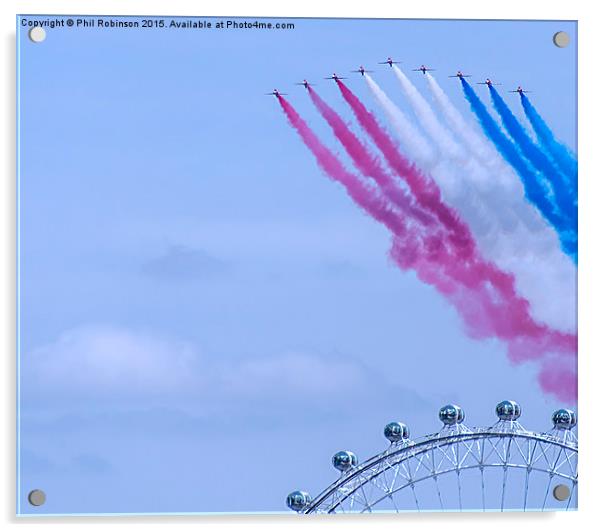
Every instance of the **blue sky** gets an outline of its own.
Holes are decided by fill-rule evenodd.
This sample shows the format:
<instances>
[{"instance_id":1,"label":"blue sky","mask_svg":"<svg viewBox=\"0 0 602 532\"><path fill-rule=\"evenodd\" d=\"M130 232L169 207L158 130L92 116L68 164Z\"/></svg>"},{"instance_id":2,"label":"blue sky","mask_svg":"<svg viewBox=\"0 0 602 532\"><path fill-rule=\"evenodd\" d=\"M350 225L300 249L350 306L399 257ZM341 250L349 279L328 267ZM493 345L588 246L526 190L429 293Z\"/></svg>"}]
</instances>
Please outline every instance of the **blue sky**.
<instances>
[{"instance_id":1,"label":"blue sky","mask_svg":"<svg viewBox=\"0 0 602 532\"><path fill-rule=\"evenodd\" d=\"M489 424L496 402L509 397L522 403L524 424L536 430L548 430L550 413L560 405L538 391L532 366L510 366L499 343L470 341L453 309L430 288L394 268L387 259L389 241L386 231L361 213L338 187L322 175L285 120L275 100L262 94L279 87L329 144L340 151L296 80L316 81L320 94L351 120L332 82L320 79L334 71L343 76L362 63L400 107L407 109L392 73L375 64L391 54L405 70L427 63L455 103L471 118L457 80L445 77L458 69L502 82L509 91L519 84L534 91L532 101L562 141L576 147L576 46L558 50L550 41L554 31L565 30L576 40L576 25L569 22L368 21L298 19L292 31L53 29L41 45L28 40L26 30L18 26L20 57L20 203L21 509L22 513L284 511L284 498L291 489L304 488L315 494L337 477L329 462L334 451L349 447L363 459L385 448L382 427L392 419L406 420L415 436L438 430L437 407L452 400L466 408L468 424ZM26 495L32 488L44 488L49 500L40 510L26 504ZM375 109L360 78L348 80L354 91ZM507 98L520 117L519 98ZM419 74L416 85L427 90Z\"/></svg>"}]
</instances>

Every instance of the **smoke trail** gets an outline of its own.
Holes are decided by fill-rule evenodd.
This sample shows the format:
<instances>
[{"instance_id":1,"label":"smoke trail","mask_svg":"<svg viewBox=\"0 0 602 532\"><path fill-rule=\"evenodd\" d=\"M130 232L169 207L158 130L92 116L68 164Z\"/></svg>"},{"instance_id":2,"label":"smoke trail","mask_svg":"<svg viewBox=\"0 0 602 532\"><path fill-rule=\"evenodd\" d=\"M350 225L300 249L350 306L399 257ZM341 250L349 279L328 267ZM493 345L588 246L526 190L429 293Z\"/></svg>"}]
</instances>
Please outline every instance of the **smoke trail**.
<instances>
[{"instance_id":1,"label":"smoke trail","mask_svg":"<svg viewBox=\"0 0 602 532\"><path fill-rule=\"evenodd\" d=\"M389 199L406 213L411 215L425 225L432 226L435 221L431 215L416 206L412 198L394 182L381 166L377 158L370 153L368 149L349 128L342 119L310 86L308 91L313 103L331 127L334 133L358 168L366 177L373 178L385 195Z\"/></svg>"},{"instance_id":2,"label":"smoke trail","mask_svg":"<svg viewBox=\"0 0 602 532\"><path fill-rule=\"evenodd\" d=\"M461 289L461 284L443 275L439 263L445 263L450 270L457 259L447 248L441 234L433 231L424 241L416 230L410 232L408 224L404 224L394 216L382 216L391 212L378 197L376 192L358 185L359 179L345 170L340 162L320 141L284 98L280 98L281 104L290 121L314 155L322 169L331 177L344 185L356 203L362 207L377 220L381 222L393 233L395 240L395 249L400 251L399 255L392 252L391 256L402 270L417 269L418 276L437 288L443 294L448 296L458 293ZM338 131L338 137L346 146L359 167L372 175L380 172L374 168L374 163L367 161L368 153L353 153L354 150L363 151L351 138L349 134ZM458 306L457 310L468 319L467 309L473 307L473 314L482 314L484 310L479 297L469 298L470 305ZM314 90L313 98L320 110L325 113L337 129L347 128L342 121L336 120L326 108L326 104L318 98Z\"/></svg>"},{"instance_id":3,"label":"smoke trail","mask_svg":"<svg viewBox=\"0 0 602 532\"><path fill-rule=\"evenodd\" d=\"M363 185L357 177L346 170L334 154L323 145L290 104L280 96L279 101L291 124L314 155L319 165L328 176L344 185L352 199L369 214L382 223L394 234L394 241L391 256L402 270L415 269L419 277L433 286L453 304L467 326L469 334L477 338L495 336L508 342L510 355L519 360L540 358L543 354L552 352L564 356L574 354L575 336L555 331L534 322L529 314L529 305L527 301L516 296L513 291L513 277L474 257L474 263L458 261L457 255L443 244L440 233L430 234L422 241L418 232L406 223L383 199L378 192ZM490 289L481 283L485 277L499 293L492 295ZM564 390L551 389L549 393L564 394Z\"/></svg>"},{"instance_id":4,"label":"smoke trail","mask_svg":"<svg viewBox=\"0 0 602 532\"><path fill-rule=\"evenodd\" d=\"M459 218L456 212L442 201L441 192L433 180L425 175L400 154L394 142L385 130L381 128L376 119L342 81L337 80L337 84L344 98L352 109L360 124L373 140L383 154L389 165L401 178L405 180L420 205L435 216L451 234L453 241L457 248L458 257L464 257L471 256L474 252L474 242L468 228Z\"/></svg>"},{"instance_id":5,"label":"smoke trail","mask_svg":"<svg viewBox=\"0 0 602 532\"><path fill-rule=\"evenodd\" d=\"M520 93L521 102L525 113L531 124L541 144L550 154L561 169L569 178L567 183L574 192L576 187L577 167L577 162L575 157L567 147L556 139L553 133L545 121L539 114L530 101L524 93Z\"/></svg>"},{"instance_id":6,"label":"smoke trail","mask_svg":"<svg viewBox=\"0 0 602 532\"><path fill-rule=\"evenodd\" d=\"M474 338L481 339L495 337L508 342L510 359L516 362L540 359L547 353L553 352L569 355L574 354L576 349L576 338L574 334L557 331L534 321L530 315L529 302L515 293L513 276L499 270L493 265L477 257L469 264L460 264L451 253L444 248L435 250L432 256L414 256L412 265L420 274L435 272L434 268L442 268L463 290L457 289L446 294L464 319L469 334ZM391 255L399 261L403 261L405 251L395 239ZM474 301L478 301L479 314L475 314L470 311L475 307ZM433 279L430 284L437 286L438 279ZM487 286L482 282L488 280Z\"/></svg>"},{"instance_id":7,"label":"smoke trail","mask_svg":"<svg viewBox=\"0 0 602 532\"><path fill-rule=\"evenodd\" d=\"M567 402L575 400L577 396L577 372L576 361L572 363L559 359L555 357L543 364L539 372L538 379L540 386L544 392L554 394L559 399Z\"/></svg>"},{"instance_id":8,"label":"smoke trail","mask_svg":"<svg viewBox=\"0 0 602 532\"><path fill-rule=\"evenodd\" d=\"M429 167L433 165L436 157L435 152L420 132L414 126L405 115L388 97L369 75L365 74L365 79L375 98L384 111L408 151L413 159L423 166Z\"/></svg>"},{"instance_id":9,"label":"smoke trail","mask_svg":"<svg viewBox=\"0 0 602 532\"><path fill-rule=\"evenodd\" d=\"M414 111L420 122L424 128L431 137L440 147L445 154L456 160L460 159L464 156L463 151L460 146L452 137L446 129L442 127L439 121L430 106L403 72L395 65L393 65L393 70L400 83L402 88L411 104Z\"/></svg>"},{"instance_id":10,"label":"smoke trail","mask_svg":"<svg viewBox=\"0 0 602 532\"><path fill-rule=\"evenodd\" d=\"M485 106L465 79L461 78L461 81L465 96L478 119L485 133L494 144L504 158L515 170L523 182L527 199L532 202L557 231L564 251L575 260L577 251L576 236L573 226L568 220L557 213L553 204L547 196L547 192L542 186L535 174L524 160L514 145L504 134L488 112Z\"/></svg>"},{"instance_id":11,"label":"smoke trail","mask_svg":"<svg viewBox=\"0 0 602 532\"><path fill-rule=\"evenodd\" d=\"M303 141L313 154L320 168L330 177L343 185L352 199L374 218L387 226L396 234L403 237L406 233L407 227L403 217L399 216L375 190L367 187L354 175L346 170L342 164L337 158L317 137L289 102L283 96L278 96L278 100L290 123L297 131Z\"/></svg>"},{"instance_id":12,"label":"smoke trail","mask_svg":"<svg viewBox=\"0 0 602 532\"><path fill-rule=\"evenodd\" d=\"M342 184L351 198L367 213L387 227L395 237L398 246L406 252L402 259L395 261L403 271L415 267L416 262L412 257L422 257L425 248L429 249L432 255L442 256L446 255L445 245L441 236L434 231L425 241L421 237L418 225L409 225L406 218L401 216L391 208L378 192L363 185L360 179L346 170L337 158L317 137L289 102L283 97L279 95L278 100L289 121L314 156L320 168L332 179ZM457 290L457 283L447 279L437 271L438 269L431 264L429 277L432 284L440 289L444 293Z\"/></svg>"},{"instance_id":13,"label":"smoke trail","mask_svg":"<svg viewBox=\"0 0 602 532\"><path fill-rule=\"evenodd\" d=\"M545 178L552 188L558 208L571 223L576 227L576 215L575 198L565 186L566 177L560 172L548 158L535 144L494 87L489 85L489 90L496 110L500 116L505 127L519 147L522 153Z\"/></svg>"},{"instance_id":14,"label":"smoke trail","mask_svg":"<svg viewBox=\"0 0 602 532\"><path fill-rule=\"evenodd\" d=\"M484 256L515 275L517 290L531 302L531 312L537 320L561 329L575 331L576 303L574 285L565 281L576 278L575 264L558 246L558 235L532 204L524 200L524 188L514 171L493 148L482 134L472 129L441 88L434 77L427 73L426 79L434 100L456 138L463 141L467 155L466 161L446 161L434 168L431 173L441 187L443 196L468 223ZM549 297L549 286L557 286L553 302Z\"/></svg>"},{"instance_id":15,"label":"smoke trail","mask_svg":"<svg viewBox=\"0 0 602 532\"><path fill-rule=\"evenodd\" d=\"M490 147L469 125L464 119L461 114L453 105L445 93L431 74L426 72L426 79L432 94L448 123L456 135L463 139L466 145L471 148L473 154L483 163L488 167L496 160L495 153Z\"/></svg>"},{"instance_id":16,"label":"smoke trail","mask_svg":"<svg viewBox=\"0 0 602 532\"><path fill-rule=\"evenodd\" d=\"M555 345L556 341L564 342L563 352L570 351L570 344L576 337L569 333L555 333L551 336L533 320L529 312L529 303L515 292L513 276L500 271L494 266L481 258L477 251L470 231L441 199L439 189L432 180L420 173L417 183L429 182L429 186L435 189L438 207L452 213L454 218L465 232L464 237L469 243L457 256L453 264L446 264L448 274L466 286L472 288L478 288L479 284L485 284L490 288L497 290L499 296L505 305L512 304L512 311L503 310L503 305L490 307L492 311L501 320L493 326L497 337L509 340L521 330L523 335L532 338L538 337L555 338L549 342L548 347ZM375 118L346 86L343 82L338 81L338 85L345 99L349 103L360 123L379 147L393 168L398 168L408 164L396 150L386 131L382 130ZM519 358L527 356L529 349L520 349L521 344L513 343L512 348ZM415 193L419 204L425 206L422 202L422 192L419 186L415 186L408 180L410 187ZM444 217L439 219L445 227L448 218ZM511 333L505 327L511 323ZM416 172L416 169L410 166L409 170ZM465 258L466 262L462 262L459 257ZM501 319L500 313L506 313Z\"/></svg>"}]
</instances>

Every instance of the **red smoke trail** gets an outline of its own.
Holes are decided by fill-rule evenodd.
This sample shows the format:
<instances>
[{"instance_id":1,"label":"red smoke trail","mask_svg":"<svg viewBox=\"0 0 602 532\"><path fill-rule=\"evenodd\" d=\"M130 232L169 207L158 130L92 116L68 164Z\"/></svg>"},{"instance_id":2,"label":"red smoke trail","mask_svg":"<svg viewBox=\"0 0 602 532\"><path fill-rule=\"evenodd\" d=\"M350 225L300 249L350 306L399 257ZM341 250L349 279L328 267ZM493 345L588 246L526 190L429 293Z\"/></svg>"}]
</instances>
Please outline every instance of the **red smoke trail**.
<instances>
[{"instance_id":1,"label":"red smoke trail","mask_svg":"<svg viewBox=\"0 0 602 532\"><path fill-rule=\"evenodd\" d=\"M452 234L458 250L464 256L468 256L474 252L475 244L469 229L452 209L443 202L440 190L434 181L429 177L425 175L398 152L396 144L386 131L380 127L375 117L365 107L362 103L346 86L342 81L336 80L338 86L344 98L351 107L360 124L366 131L384 155L388 163L401 178L405 180L418 201L422 205L436 216Z\"/></svg>"},{"instance_id":2,"label":"red smoke trail","mask_svg":"<svg viewBox=\"0 0 602 532\"><path fill-rule=\"evenodd\" d=\"M422 238L420 222L412 224L407 223L412 219L412 214L409 210L403 214L393 209L388 201L380 195L377 189L367 187L361 182L360 178L347 171L334 154L325 146L321 142L288 101L280 95L278 99L289 121L299 134L305 144L314 155L320 167L328 176L342 184L347 190L352 199L370 215L389 229L399 243L404 246L406 252L400 261L393 257L402 270L406 270L412 267L425 253L425 249L430 248L436 255L444 252L440 249L444 244L444 239L436 233L428 236L423 242ZM442 287L448 284L451 291L454 281L437 278L432 284ZM429 277L437 277L437 271L430 266ZM415 255L416 259L410 260L410 255ZM444 254L449 257L449 252Z\"/></svg>"},{"instance_id":3,"label":"red smoke trail","mask_svg":"<svg viewBox=\"0 0 602 532\"><path fill-rule=\"evenodd\" d=\"M404 237L408 230L406 219L393 210L387 201L379 194L377 190L366 186L354 175L346 170L342 164L337 158L317 137L288 101L279 95L278 100L291 124L295 128L305 144L313 154L322 170L330 177L343 185L353 200L365 210L370 215L385 225L395 234Z\"/></svg>"},{"instance_id":4,"label":"red smoke trail","mask_svg":"<svg viewBox=\"0 0 602 532\"><path fill-rule=\"evenodd\" d=\"M398 186L393 179L381 166L377 157L371 154L368 149L349 128L342 119L312 88L308 86L308 91L313 103L330 126L336 136L360 171L367 177L373 178L387 198L406 213L413 216L424 225L431 226L436 222L429 213L416 206L413 198Z\"/></svg>"},{"instance_id":5,"label":"red smoke trail","mask_svg":"<svg viewBox=\"0 0 602 532\"><path fill-rule=\"evenodd\" d=\"M280 96L279 101L291 124L297 131L306 145L314 155L319 165L328 176L344 185L352 199L374 218L387 226L395 236L390 255L402 270L414 269L420 279L434 287L451 302L462 317L470 335L478 339L494 337L507 341L510 360L519 361L542 358L549 353L572 355L576 352L576 336L559 332L535 322L530 315L528 302L515 293L513 276L500 271L493 265L484 261L474 252L468 261L458 260L457 254L444 243L449 237L448 233L430 231L421 236L414 223L410 225L376 190L364 185L358 177L348 171L330 150L324 146L291 105ZM571 392L567 392L566 382L571 376L559 378L553 366L543 360L541 370L540 381L543 388L562 398ZM563 389L558 389L554 383L562 384Z\"/></svg>"},{"instance_id":6,"label":"red smoke trail","mask_svg":"<svg viewBox=\"0 0 602 532\"><path fill-rule=\"evenodd\" d=\"M390 254L393 260L404 269L414 269L420 280L436 288L454 307L464 322L467 334L477 340L495 337L506 341L509 360L516 363L537 359L540 365L538 379L541 389L563 401L574 401L577 396L577 379L576 368L577 336L572 334L563 333L542 325L535 323L530 315L528 303L514 293L513 286L510 299L505 293L503 304L499 304L480 289L471 288L468 284L459 283L442 274L440 268L448 270L455 261L453 257L445 254L447 247L441 244L429 250L427 246L419 251L407 240L395 239ZM563 356L547 357L547 353L556 353ZM452 275L457 278L457 272Z\"/></svg>"},{"instance_id":7,"label":"red smoke trail","mask_svg":"<svg viewBox=\"0 0 602 532\"><path fill-rule=\"evenodd\" d=\"M422 250L423 254L419 255L404 241L395 239L390 253L396 263L403 263L406 269L411 268L415 269L420 279L433 286L450 300L463 319L469 335L474 338L481 339L496 337L508 343L508 354L511 361L518 362L539 358L550 352L572 354L576 353L576 335L557 331L534 321L531 315L528 301L516 294L512 276L498 270L492 265L479 259L468 266L461 265L446 246L430 247L425 246ZM488 270L485 275L490 276L492 271L499 278L497 284L489 283L475 282L474 278L482 280L484 269ZM441 269L447 275L442 275Z\"/></svg>"},{"instance_id":8,"label":"red smoke trail","mask_svg":"<svg viewBox=\"0 0 602 532\"><path fill-rule=\"evenodd\" d=\"M577 396L577 372L576 363L570 364L556 359L552 359L543 366L538 376L538 380L541 387L544 391L554 394L563 401L569 402L575 400Z\"/></svg>"},{"instance_id":9,"label":"red smoke trail","mask_svg":"<svg viewBox=\"0 0 602 532\"><path fill-rule=\"evenodd\" d=\"M445 268L446 273L466 287L479 294L489 312L484 316L478 316L479 320L466 320L473 334L482 337L493 335L510 342L518 337L536 338L551 344L556 343L565 352L569 347L572 335L563 335L535 322L530 315L529 302L516 293L513 276L500 270L493 264L484 260L479 253L470 230L460 219L456 212L444 202L437 184L428 176L424 175L400 154L394 142L388 134L378 123L377 119L347 87L342 81L336 80L344 98L351 107L358 120L382 152L391 166L409 185L420 205L436 214L441 222L451 233L460 237L450 241L455 245L454 256L438 257L439 264ZM525 358L527 350L518 345L512 348L513 356Z\"/></svg>"},{"instance_id":10,"label":"red smoke trail","mask_svg":"<svg viewBox=\"0 0 602 532\"><path fill-rule=\"evenodd\" d=\"M395 236L396 245L404 251L398 255L392 252L391 257L404 271L410 268L418 269L421 278L447 295L460 290L456 282L441 275L441 268L436 261L455 262L454 257L445 248L445 238L435 232L423 240L416 224L410 226L407 222L412 213L406 212L404 217L391 209L389 202L380 195L377 190L366 187L357 176L347 171L337 158L318 138L287 100L279 95L278 100L291 124L297 131L305 144L313 154L322 170L330 177L345 186L352 199L374 218L384 224ZM431 260L425 260L426 255L431 256Z\"/></svg>"},{"instance_id":11,"label":"red smoke trail","mask_svg":"<svg viewBox=\"0 0 602 532\"><path fill-rule=\"evenodd\" d=\"M544 343L550 350L557 344L565 352L574 352L575 337L554 332L536 323L531 316L529 302L516 294L514 277L501 271L494 265L484 260L478 251L469 228L461 220L454 210L445 204L435 182L410 164L399 152L394 142L364 105L340 80L338 85L346 101L352 108L358 120L384 154L391 165L401 177L406 179L419 201L426 199L431 201L430 205L445 215L439 218L444 223L448 222L449 231L462 234L462 242L469 242L469 247L456 253L467 261L464 265L450 257L436 257L437 265L445 267L446 273L471 291L470 300L456 301L455 305L469 327L472 336L481 337L496 336L510 342L510 356L516 360L529 358L533 352L540 354ZM523 340L515 342L517 335L537 339L538 345ZM472 307L475 298L479 298L481 313L474 311ZM397 253L398 260L404 253Z\"/></svg>"}]
</instances>

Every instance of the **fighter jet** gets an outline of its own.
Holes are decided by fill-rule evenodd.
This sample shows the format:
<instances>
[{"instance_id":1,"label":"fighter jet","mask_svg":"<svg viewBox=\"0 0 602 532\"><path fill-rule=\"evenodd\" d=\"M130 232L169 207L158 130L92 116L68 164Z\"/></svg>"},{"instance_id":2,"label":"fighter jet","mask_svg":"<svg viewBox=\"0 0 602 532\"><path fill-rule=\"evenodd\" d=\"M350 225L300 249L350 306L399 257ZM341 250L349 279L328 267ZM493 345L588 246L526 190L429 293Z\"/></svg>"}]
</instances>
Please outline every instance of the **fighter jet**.
<instances>
[{"instance_id":1,"label":"fighter jet","mask_svg":"<svg viewBox=\"0 0 602 532\"><path fill-rule=\"evenodd\" d=\"M510 91L509 92L522 94L525 93L529 93L533 91L529 91L525 90L519 85L516 90Z\"/></svg>"},{"instance_id":2,"label":"fighter jet","mask_svg":"<svg viewBox=\"0 0 602 532\"><path fill-rule=\"evenodd\" d=\"M304 79L302 82L295 83L295 85L298 85L303 86L307 89L309 89L310 86L313 86L313 84L308 82L308 81Z\"/></svg>"},{"instance_id":3,"label":"fighter jet","mask_svg":"<svg viewBox=\"0 0 602 532\"><path fill-rule=\"evenodd\" d=\"M470 75L464 74L460 71L457 71L457 73L453 75L447 76L451 78L456 77L461 79L464 78L469 77L473 77Z\"/></svg>"},{"instance_id":4,"label":"fighter jet","mask_svg":"<svg viewBox=\"0 0 602 532\"><path fill-rule=\"evenodd\" d=\"M373 72L372 70L368 70L364 69L364 67L360 65L359 69L351 71L351 72L356 73L360 73L363 77L366 73L370 72L369 73Z\"/></svg>"},{"instance_id":5,"label":"fighter jet","mask_svg":"<svg viewBox=\"0 0 602 532\"><path fill-rule=\"evenodd\" d=\"M483 82L477 82L477 84L485 85L490 86L498 86L502 84L494 82L489 78L485 78L487 79Z\"/></svg>"},{"instance_id":6,"label":"fighter jet","mask_svg":"<svg viewBox=\"0 0 602 532\"><path fill-rule=\"evenodd\" d=\"M424 65L421 65L419 68L415 69L412 70L415 71L420 71L424 74L426 74L427 71L432 71L436 70L434 69L429 68Z\"/></svg>"},{"instance_id":7,"label":"fighter jet","mask_svg":"<svg viewBox=\"0 0 602 532\"><path fill-rule=\"evenodd\" d=\"M326 77L323 79L333 79L331 80L337 81L342 79L346 79L348 78L338 76L336 73L333 73L332 76Z\"/></svg>"},{"instance_id":8,"label":"fighter jet","mask_svg":"<svg viewBox=\"0 0 602 532\"><path fill-rule=\"evenodd\" d=\"M273 90L273 91L269 93L265 93L265 95L272 95L276 97L278 97L282 95L287 95L287 93L281 93L276 89Z\"/></svg>"},{"instance_id":9,"label":"fighter jet","mask_svg":"<svg viewBox=\"0 0 602 532\"><path fill-rule=\"evenodd\" d=\"M388 57L386 61L384 62L380 62L377 64L387 64L391 67L394 65L392 64L397 64L401 62L397 61L393 61L391 57Z\"/></svg>"}]
</instances>

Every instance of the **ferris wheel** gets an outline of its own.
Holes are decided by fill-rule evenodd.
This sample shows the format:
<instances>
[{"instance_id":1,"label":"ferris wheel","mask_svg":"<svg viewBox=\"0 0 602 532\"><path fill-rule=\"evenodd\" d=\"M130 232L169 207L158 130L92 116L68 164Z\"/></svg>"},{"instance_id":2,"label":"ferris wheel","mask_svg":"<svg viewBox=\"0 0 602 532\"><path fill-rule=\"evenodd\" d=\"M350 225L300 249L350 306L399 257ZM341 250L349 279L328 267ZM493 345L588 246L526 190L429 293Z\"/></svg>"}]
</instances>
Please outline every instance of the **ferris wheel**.
<instances>
[{"instance_id":1,"label":"ferris wheel","mask_svg":"<svg viewBox=\"0 0 602 532\"><path fill-rule=\"evenodd\" d=\"M443 424L440 432L412 441L406 424L399 422L388 423L384 429L384 435L391 444L386 450L360 464L352 451L339 451L331 459L340 477L313 499L306 491L294 491L287 496L287 506L293 511L304 514L323 513L358 513L420 511L460 511L569 510L577 508L577 469L578 447L577 437L572 430L576 425L576 413L565 409L556 410L552 417L553 428L547 432L540 433L527 430L518 422L522 410L515 401L501 401L496 408L498 421L490 427L470 428L464 424L464 411L458 405L446 405L439 410L439 418Z\"/></svg>"}]
</instances>

